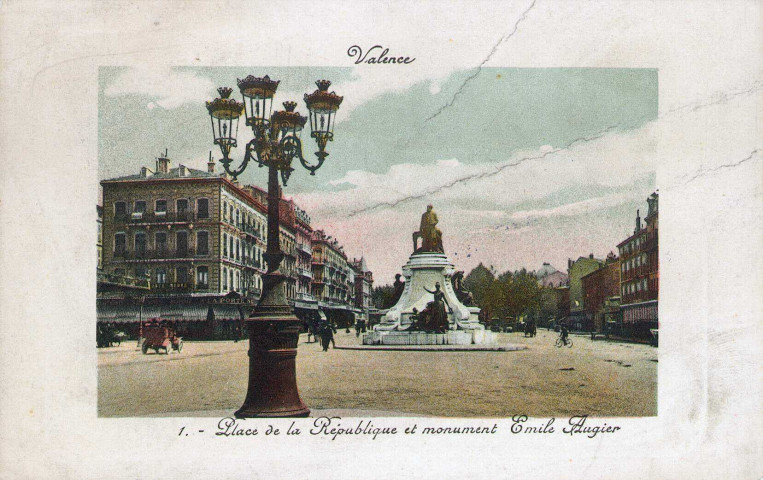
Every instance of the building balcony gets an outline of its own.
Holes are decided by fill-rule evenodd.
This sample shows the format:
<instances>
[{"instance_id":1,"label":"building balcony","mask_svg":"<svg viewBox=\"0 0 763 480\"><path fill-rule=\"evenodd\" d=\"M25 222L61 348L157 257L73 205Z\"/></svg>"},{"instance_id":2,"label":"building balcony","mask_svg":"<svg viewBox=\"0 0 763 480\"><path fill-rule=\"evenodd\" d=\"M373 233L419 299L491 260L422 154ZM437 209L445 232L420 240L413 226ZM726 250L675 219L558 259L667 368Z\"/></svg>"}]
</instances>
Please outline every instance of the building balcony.
<instances>
[{"instance_id":1,"label":"building balcony","mask_svg":"<svg viewBox=\"0 0 763 480\"><path fill-rule=\"evenodd\" d=\"M630 304L643 302L658 299L658 292L653 290L643 290L637 292L624 295L621 299L621 304Z\"/></svg>"},{"instance_id":2,"label":"building balcony","mask_svg":"<svg viewBox=\"0 0 763 480\"><path fill-rule=\"evenodd\" d=\"M297 292L296 297L294 297L298 300L305 301L315 301L315 297L311 294L306 292Z\"/></svg>"},{"instance_id":3,"label":"building balcony","mask_svg":"<svg viewBox=\"0 0 763 480\"><path fill-rule=\"evenodd\" d=\"M183 259L205 257L209 257L209 250L198 251L192 248L182 249L140 249L132 251L125 251L119 252L115 251L113 255L114 259L121 259L127 261L139 261L163 259Z\"/></svg>"},{"instance_id":4,"label":"building balcony","mask_svg":"<svg viewBox=\"0 0 763 480\"><path fill-rule=\"evenodd\" d=\"M305 244L297 243L296 247L298 251L311 256L312 254L312 249L309 245Z\"/></svg>"},{"instance_id":5,"label":"building balcony","mask_svg":"<svg viewBox=\"0 0 763 480\"><path fill-rule=\"evenodd\" d=\"M313 277L312 272L310 269L303 268L298 266L297 271L298 275L305 278L309 278L311 279Z\"/></svg>"},{"instance_id":6,"label":"building balcony","mask_svg":"<svg viewBox=\"0 0 763 480\"><path fill-rule=\"evenodd\" d=\"M133 212L129 214L120 214L114 216L114 223L120 223L143 224L162 223L185 223L193 221L207 220L211 219L209 215L198 215L198 212L189 211L183 212Z\"/></svg>"},{"instance_id":7,"label":"building balcony","mask_svg":"<svg viewBox=\"0 0 763 480\"><path fill-rule=\"evenodd\" d=\"M650 265L640 265L640 266L629 269L624 272L621 272L621 281L626 282L635 278L647 276L651 272Z\"/></svg>"}]
</instances>

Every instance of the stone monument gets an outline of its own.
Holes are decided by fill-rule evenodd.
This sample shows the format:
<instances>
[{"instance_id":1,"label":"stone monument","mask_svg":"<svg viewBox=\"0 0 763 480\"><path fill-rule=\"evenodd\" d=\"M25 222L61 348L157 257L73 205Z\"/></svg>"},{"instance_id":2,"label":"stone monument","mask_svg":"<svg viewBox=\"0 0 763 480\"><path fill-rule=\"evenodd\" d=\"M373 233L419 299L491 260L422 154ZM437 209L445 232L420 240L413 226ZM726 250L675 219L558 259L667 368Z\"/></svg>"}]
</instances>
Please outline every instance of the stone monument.
<instances>
[{"instance_id":1,"label":"stone monument","mask_svg":"<svg viewBox=\"0 0 763 480\"><path fill-rule=\"evenodd\" d=\"M430 204L422 216L419 231L413 234L414 252L401 271L405 279L403 291L396 303L386 314L372 332L366 333L362 342L367 345L457 345L494 343L494 337L478 320L480 309L475 306L465 306L457 296L452 279L456 272L455 267L445 254L442 241L442 233L436 226L438 218Z\"/></svg>"}]
</instances>

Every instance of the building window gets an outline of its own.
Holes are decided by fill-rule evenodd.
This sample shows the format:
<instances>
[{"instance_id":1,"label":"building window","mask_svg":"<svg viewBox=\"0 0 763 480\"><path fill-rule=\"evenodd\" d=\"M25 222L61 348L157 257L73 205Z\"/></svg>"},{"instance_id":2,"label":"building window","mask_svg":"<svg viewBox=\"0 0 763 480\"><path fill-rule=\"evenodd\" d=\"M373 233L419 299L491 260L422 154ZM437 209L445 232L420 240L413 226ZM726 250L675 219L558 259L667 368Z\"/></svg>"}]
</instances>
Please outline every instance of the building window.
<instances>
[{"instance_id":1,"label":"building window","mask_svg":"<svg viewBox=\"0 0 763 480\"><path fill-rule=\"evenodd\" d=\"M166 255L168 250L167 243L167 232L157 232L155 235L155 247L157 255L162 257Z\"/></svg>"},{"instance_id":2,"label":"building window","mask_svg":"<svg viewBox=\"0 0 763 480\"><path fill-rule=\"evenodd\" d=\"M227 269L225 268L223 268L222 273L222 287L223 291L227 291L228 286L228 282L227 280L228 278L227 273Z\"/></svg>"},{"instance_id":3,"label":"building window","mask_svg":"<svg viewBox=\"0 0 763 480\"><path fill-rule=\"evenodd\" d=\"M240 210L238 209L236 209L236 225L239 225L240 223Z\"/></svg>"},{"instance_id":4,"label":"building window","mask_svg":"<svg viewBox=\"0 0 763 480\"><path fill-rule=\"evenodd\" d=\"M232 259L235 258L234 241L233 236L231 235L229 235L229 246L230 256Z\"/></svg>"},{"instance_id":5,"label":"building window","mask_svg":"<svg viewBox=\"0 0 763 480\"><path fill-rule=\"evenodd\" d=\"M126 216L127 212L126 207L126 202L119 201L121 202L115 202L114 205L114 213L115 217L122 217Z\"/></svg>"},{"instance_id":6,"label":"building window","mask_svg":"<svg viewBox=\"0 0 763 480\"><path fill-rule=\"evenodd\" d=\"M209 218L209 203L208 199L204 198L197 199L197 214L198 218Z\"/></svg>"},{"instance_id":7,"label":"building window","mask_svg":"<svg viewBox=\"0 0 763 480\"><path fill-rule=\"evenodd\" d=\"M176 206L177 218L181 220L187 219L188 213L188 199L178 199L176 202Z\"/></svg>"},{"instance_id":8,"label":"building window","mask_svg":"<svg viewBox=\"0 0 763 480\"><path fill-rule=\"evenodd\" d=\"M208 232L204 231L198 231L197 234L196 245L197 243L197 255L207 255L209 252L209 236Z\"/></svg>"},{"instance_id":9,"label":"building window","mask_svg":"<svg viewBox=\"0 0 763 480\"><path fill-rule=\"evenodd\" d=\"M233 271L232 269L228 271L229 276L228 277L231 291L232 290L234 289L233 276Z\"/></svg>"},{"instance_id":10,"label":"building window","mask_svg":"<svg viewBox=\"0 0 763 480\"><path fill-rule=\"evenodd\" d=\"M208 267L204 266L201 266L197 268L197 284L200 286L204 286L204 287L208 286Z\"/></svg>"},{"instance_id":11,"label":"building window","mask_svg":"<svg viewBox=\"0 0 763 480\"><path fill-rule=\"evenodd\" d=\"M238 239L236 239L236 259L237 261L240 260L240 240Z\"/></svg>"},{"instance_id":12,"label":"building window","mask_svg":"<svg viewBox=\"0 0 763 480\"><path fill-rule=\"evenodd\" d=\"M156 272L156 283L160 285L166 284L167 282L167 273L166 269L162 268L158 268Z\"/></svg>"},{"instance_id":13,"label":"building window","mask_svg":"<svg viewBox=\"0 0 763 480\"><path fill-rule=\"evenodd\" d=\"M135 250L136 258L145 258L146 254L146 234L142 232L135 233Z\"/></svg>"},{"instance_id":14,"label":"building window","mask_svg":"<svg viewBox=\"0 0 763 480\"><path fill-rule=\"evenodd\" d=\"M167 201L163 199L159 200L156 200L155 205L155 214L158 216L162 216L166 215L167 209Z\"/></svg>"},{"instance_id":15,"label":"building window","mask_svg":"<svg viewBox=\"0 0 763 480\"><path fill-rule=\"evenodd\" d=\"M184 266L179 266L181 267L177 267L176 271L177 283L184 284L185 284L189 283L188 272L188 268Z\"/></svg>"},{"instance_id":16,"label":"building window","mask_svg":"<svg viewBox=\"0 0 763 480\"><path fill-rule=\"evenodd\" d=\"M188 254L188 233L184 231L181 231L176 233L176 249L177 257L186 257Z\"/></svg>"},{"instance_id":17,"label":"building window","mask_svg":"<svg viewBox=\"0 0 763 480\"><path fill-rule=\"evenodd\" d=\"M145 213L146 209L146 202L144 201L136 201L135 204L134 213L139 213L141 214Z\"/></svg>"},{"instance_id":18,"label":"building window","mask_svg":"<svg viewBox=\"0 0 763 480\"><path fill-rule=\"evenodd\" d=\"M114 256L119 257L124 257L126 252L126 235L123 233L116 233L114 237Z\"/></svg>"},{"instance_id":19,"label":"building window","mask_svg":"<svg viewBox=\"0 0 763 480\"><path fill-rule=\"evenodd\" d=\"M241 289L240 272L238 271L236 271L236 291L240 291Z\"/></svg>"},{"instance_id":20,"label":"building window","mask_svg":"<svg viewBox=\"0 0 763 480\"><path fill-rule=\"evenodd\" d=\"M228 213L228 206L227 202L224 202L223 205L223 220L226 221L227 221Z\"/></svg>"}]
</instances>

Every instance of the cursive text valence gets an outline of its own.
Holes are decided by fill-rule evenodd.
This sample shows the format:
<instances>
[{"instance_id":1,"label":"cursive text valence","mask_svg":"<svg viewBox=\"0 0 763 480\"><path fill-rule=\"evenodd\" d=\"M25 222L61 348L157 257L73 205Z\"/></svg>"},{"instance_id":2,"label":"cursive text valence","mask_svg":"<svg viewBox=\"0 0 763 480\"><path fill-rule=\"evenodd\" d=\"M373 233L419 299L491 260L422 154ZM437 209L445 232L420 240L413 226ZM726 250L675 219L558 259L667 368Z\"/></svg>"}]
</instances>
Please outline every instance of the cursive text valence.
<instances>
[{"instance_id":1,"label":"cursive text valence","mask_svg":"<svg viewBox=\"0 0 763 480\"><path fill-rule=\"evenodd\" d=\"M347 52L348 56L355 59L354 63L359 64L363 63L370 64L409 64L415 61L417 59L406 56L388 56L389 49L379 45L375 45L369 49L364 53L361 47L357 45L352 45Z\"/></svg>"}]
</instances>

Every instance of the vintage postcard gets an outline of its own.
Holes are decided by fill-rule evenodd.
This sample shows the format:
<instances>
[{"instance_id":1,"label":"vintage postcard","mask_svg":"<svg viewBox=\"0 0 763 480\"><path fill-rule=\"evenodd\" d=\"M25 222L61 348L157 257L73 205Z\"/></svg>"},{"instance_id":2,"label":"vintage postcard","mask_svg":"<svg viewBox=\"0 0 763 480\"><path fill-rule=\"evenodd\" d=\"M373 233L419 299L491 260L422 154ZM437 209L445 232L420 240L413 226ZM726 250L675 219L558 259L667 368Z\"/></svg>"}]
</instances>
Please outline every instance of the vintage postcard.
<instances>
[{"instance_id":1,"label":"vintage postcard","mask_svg":"<svg viewBox=\"0 0 763 480\"><path fill-rule=\"evenodd\" d=\"M533 2L351 4L302 2L286 5L159 2L2 4L3 142L6 154L3 196L3 389L2 469L11 478L226 478L280 476L314 478L486 478L516 476L534 478L759 478L761 471L759 344L761 143L760 6L754 2L727 3Z\"/></svg>"}]
</instances>

